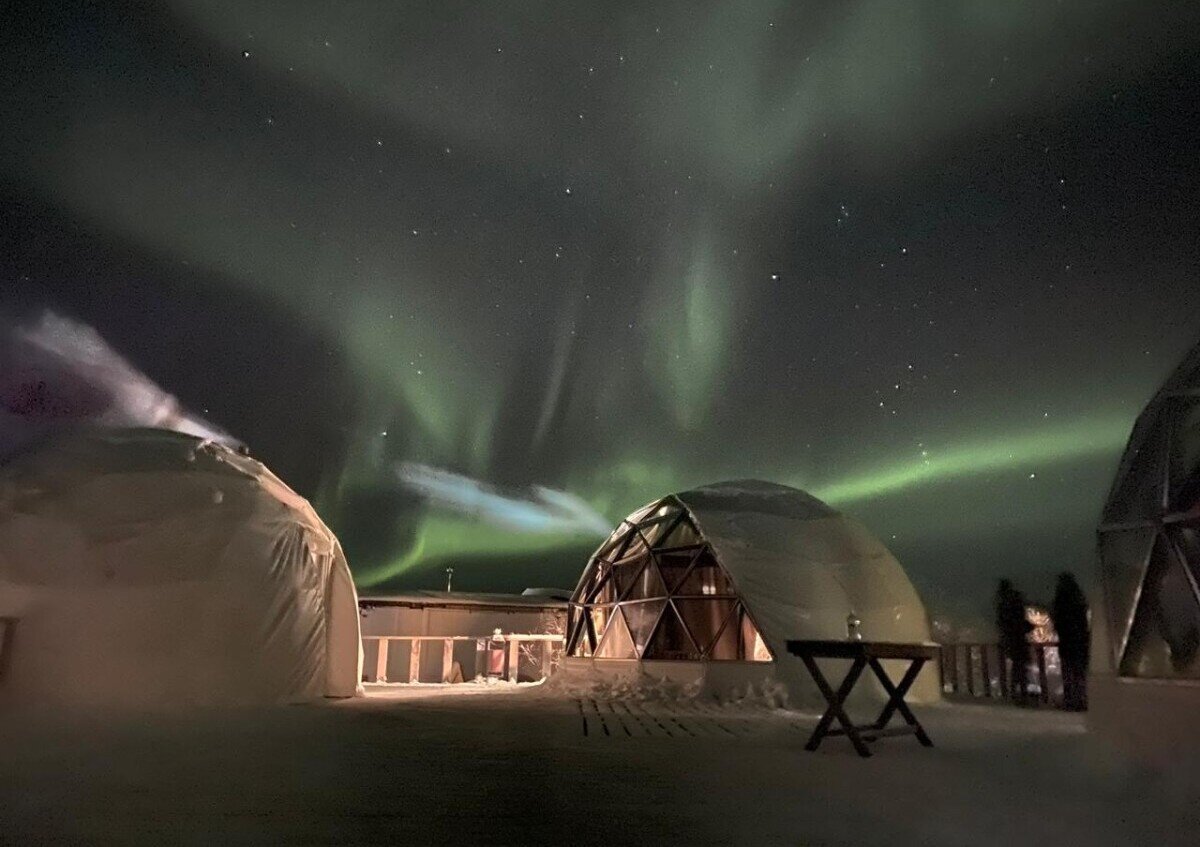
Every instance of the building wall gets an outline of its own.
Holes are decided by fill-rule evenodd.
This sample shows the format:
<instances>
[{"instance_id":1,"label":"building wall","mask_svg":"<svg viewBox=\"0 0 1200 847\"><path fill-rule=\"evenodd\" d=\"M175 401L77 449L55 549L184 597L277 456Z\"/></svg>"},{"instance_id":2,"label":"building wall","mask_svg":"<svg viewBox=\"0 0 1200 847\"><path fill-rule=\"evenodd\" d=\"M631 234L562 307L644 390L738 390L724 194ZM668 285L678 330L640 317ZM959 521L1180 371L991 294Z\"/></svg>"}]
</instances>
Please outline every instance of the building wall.
<instances>
[{"instance_id":1,"label":"building wall","mask_svg":"<svg viewBox=\"0 0 1200 847\"><path fill-rule=\"evenodd\" d=\"M406 606L377 606L362 609L362 636L401 635L488 636L498 627L505 633L543 633L552 631L546 620L558 620L560 630L565 624L566 610L546 610L538 607L510 610L494 607L461 607L443 608L427 606L417 608Z\"/></svg>"}]
</instances>

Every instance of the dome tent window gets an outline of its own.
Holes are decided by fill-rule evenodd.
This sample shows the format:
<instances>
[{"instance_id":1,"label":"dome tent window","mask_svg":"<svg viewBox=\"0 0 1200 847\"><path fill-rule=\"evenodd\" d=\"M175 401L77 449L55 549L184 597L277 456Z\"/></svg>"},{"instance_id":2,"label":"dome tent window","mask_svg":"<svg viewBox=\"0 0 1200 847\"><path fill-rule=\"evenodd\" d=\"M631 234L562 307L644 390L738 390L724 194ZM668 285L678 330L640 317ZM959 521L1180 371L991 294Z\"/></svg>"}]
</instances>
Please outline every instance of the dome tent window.
<instances>
[{"instance_id":1,"label":"dome tent window","mask_svg":"<svg viewBox=\"0 0 1200 847\"><path fill-rule=\"evenodd\" d=\"M685 506L673 494L645 507L623 522L593 557L572 599L568 655L599 658L734 661L771 661L773 657L763 643L753 619L741 603L731 579L692 520Z\"/></svg>"}]
</instances>

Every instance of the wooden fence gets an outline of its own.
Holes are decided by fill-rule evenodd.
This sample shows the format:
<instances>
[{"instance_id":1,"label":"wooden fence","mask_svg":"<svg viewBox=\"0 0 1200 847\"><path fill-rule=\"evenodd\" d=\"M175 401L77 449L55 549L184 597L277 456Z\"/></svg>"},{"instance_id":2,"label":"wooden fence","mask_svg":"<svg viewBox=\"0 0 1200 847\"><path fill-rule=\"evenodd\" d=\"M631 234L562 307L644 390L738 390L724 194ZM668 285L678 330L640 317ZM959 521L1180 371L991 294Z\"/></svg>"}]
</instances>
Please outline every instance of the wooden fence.
<instances>
[{"instance_id":1,"label":"wooden fence","mask_svg":"<svg viewBox=\"0 0 1200 847\"><path fill-rule=\"evenodd\" d=\"M942 645L940 667L943 694L985 700L1018 701L1062 708L1063 700L1062 676L1057 642L1029 644L1029 657L1026 667L1026 689L1024 699L1018 691L1012 691L1012 661L1002 654L999 645L994 643L963 643Z\"/></svg>"},{"instance_id":2,"label":"wooden fence","mask_svg":"<svg viewBox=\"0 0 1200 847\"><path fill-rule=\"evenodd\" d=\"M474 642L474 661L469 670L463 670L463 681L481 675L497 676L515 682L519 681L522 655L533 658L533 662L526 661L527 670L532 665L534 679L545 678L563 647L564 636L551 634L506 634L499 637L455 636L363 636L364 648L369 644L375 644L374 673L366 675L365 682L401 681L389 679L389 662L395 654L394 645L400 650L407 650L407 668L403 672L404 681L411 684L421 682L421 670L423 651L433 644L441 644L441 674L437 681L445 683L454 681L455 645L464 642ZM540 658L533 655L536 650L541 653ZM408 642L399 646L396 642Z\"/></svg>"},{"instance_id":3,"label":"wooden fence","mask_svg":"<svg viewBox=\"0 0 1200 847\"><path fill-rule=\"evenodd\" d=\"M16 617L0 617L0 683L6 676L11 659L17 621Z\"/></svg>"}]
</instances>

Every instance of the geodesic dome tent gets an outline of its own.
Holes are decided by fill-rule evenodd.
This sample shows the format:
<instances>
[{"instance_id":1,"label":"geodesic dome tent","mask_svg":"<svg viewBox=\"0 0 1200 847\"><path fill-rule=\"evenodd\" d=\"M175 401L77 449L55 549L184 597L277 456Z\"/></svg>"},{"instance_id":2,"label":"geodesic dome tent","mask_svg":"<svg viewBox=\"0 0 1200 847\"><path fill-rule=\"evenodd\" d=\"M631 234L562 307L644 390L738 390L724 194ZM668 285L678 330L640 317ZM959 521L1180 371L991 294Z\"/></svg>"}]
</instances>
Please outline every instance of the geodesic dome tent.
<instances>
[{"instance_id":1,"label":"geodesic dome tent","mask_svg":"<svg viewBox=\"0 0 1200 847\"><path fill-rule=\"evenodd\" d=\"M0 696L22 703L138 705L289 702L354 695L359 684L361 661L357 599L350 572L337 540L306 502L258 462L220 446L171 431L107 429L72 431L16 456L0 467L0 618L8 619L5 667L0 675Z\"/></svg>"},{"instance_id":2,"label":"geodesic dome tent","mask_svg":"<svg viewBox=\"0 0 1200 847\"><path fill-rule=\"evenodd\" d=\"M665 496L630 514L592 556L571 599L565 668L577 672L588 662L595 671L622 667L652 676L663 674L679 679L678 665L688 664L714 688L745 683L767 675L784 684L795 701L815 701L816 691L797 660L785 652L788 639L844 639L849 614L860 617L863 639L927 643L931 637L925 608L899 562L862 525L800 490L761 481L736 481L716 484ZM934 673L923 672L913 691L918 700L938 697Z\"/></svg>"},{"instance_id":3,"label":"geodesic dome tent","mask_svg":"<svg viewBox=\"0 0 1200 847\"><path fill-rule=\"evenodd\" d=\"M1098 534L1098 553L1106 639L1095 647L1119 677L1200 680L1200 435L1200 347L1196 347L1145 408L1134 427L1104 509Z\"/></svg>"}]
</instances>

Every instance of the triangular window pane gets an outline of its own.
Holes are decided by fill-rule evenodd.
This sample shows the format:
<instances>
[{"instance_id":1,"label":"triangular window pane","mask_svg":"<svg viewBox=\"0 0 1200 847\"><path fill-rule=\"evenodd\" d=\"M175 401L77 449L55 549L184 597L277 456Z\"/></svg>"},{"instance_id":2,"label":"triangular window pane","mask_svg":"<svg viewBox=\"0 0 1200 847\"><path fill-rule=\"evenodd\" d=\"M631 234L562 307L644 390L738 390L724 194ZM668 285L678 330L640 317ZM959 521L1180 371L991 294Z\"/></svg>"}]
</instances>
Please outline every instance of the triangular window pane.
<instances>
[{"instance_id":1,"label":"triangular window pane","mask_svg":"<svg viewBox=\"0 0 1200 847\"><path fill-rule=\"evenodd\" d=\"M742 659L746 661L772 661L773 657L748 613L742 607L740 611L741 617L741 624L740 628L741 642L739 649Z\"/></svg>"},{"instance_id":2,"label":"triangular window pane","mask_svg":"<svg viewBox=\"0 0 1200 847\"><path fill-rule=\"evenodd\" d=\"M656 501L647 505L636 511L627 518L626 522L630 524L637 524L648 519L665 504L661 501Z\"/></svg>"},{"instance_id":3,"label":"triangular window pane","mask_svg":"<svg viewBox=\"0 0 1200 847\"><path fill-rule=\"evenodd\" d=\"M584 633L584 619L586 612L582 606L572 603L568 610L568 641L566 650L568 655L579 655L579 643L586 640Z\"/></svg>"},{"instance_id":4,"label":"triangular window pane","mask_svg":"<svg viewBox=\"0 0 1200 847\"><path fill-rule=\"evenodd\" d=\"M623 616L615 613L611 618L602 640L595 653L595 658L614 659L633 659L637 657L633 642Z\"/></svg>"},{"instance_id":5,"label":"triangular window pane","mask_svg":"<svg viewBox=\"0 0 1200 847\"><path fill-rule=\"evenodd\" d=\"M1106 604L1113 647L1118 660L1128 640L1140 589L1145 578L1147 566L1156 533L1152 527L1121 530L1102 531L1099 536L1098 553L1100 577L1106 589Z\"/></svg>"},{"instance_id":6,"label":"triangular window pane","mask_svg":"<svg viewBox=\"0 0 1200 847\"><path fill-rule=\"evenodd\" d=\"M659 573L658 569L652 558L647 557L645 565L637 575L629 584L622 596L621 600L640 600L668 596L665 584Z\"/></svg>"},{"instance_id":7,"label":"triangular window pane","mask_svg":"<svg viewBox=\"0 0 1200 847\"><path fill-rule=\"evenodd\" d=\"M700 545L666 550L656 550L654 555L665 583L670 591L674 592L677 586L683 579L693 563L704 548Z\"/></svg>"},{"instance_id":8,"label":"triangular window pane","mask_svg":"<svg viewBox=\"0 0 1200 847\"><path fill-rule=\"evenodd\" d=\"M699 660L700 652L691 638L672 605L668 603L664 610L657 627L643 656L646 659L683 660Z\"/></svg>"},{"instance_id":9,"label":"triangular window pane","mask_svg":"<svg viewBox=\"0 0 1200 847\"><path fill-rule=\"evenodd\" d=\"M588 609L588 616L585 622L586 638L590 652L594 652L595 646L600 640L606 628L614 606L593 606Z\"/></svg>"},{"instance_id":10,"label":"triangular window pane","mask_svg":"<svg viewBox=\"0 0 1200 847\"><path fill-rule=\"evenodd\" d=\"M736 606L736 601L729 599L676 599L674 603L684 623L702 654L707 655L726 621ZM734 652L736 655L736 638L734 644Z\"/></svg>"},{"instance_id":11,"label":"triangular window pane","mask_svg":"<svg viewBox=\"0 0 1200 847\"><path fill-rule=\"evenodd\" d=\"M621 556L633 530L633 526L623 522L600 548L595 557L611 561Z\"/></svg>"},{"instance_id":12,"label":"triangular window pane","mask_svg":"<svg viewBox=\"0 0 1200 847\"><path fill-rule=\"evenodd\" d=\"M589 565L589 569L586 577L581 583L577 595L571 599L581 603L589 603L596 593L599 584L606 574L609 567L607 563L594 558Z\"/></svg>"},{"instance_id":13,"label":"triangular window pane","mask_svg":"<svg viewBox=\"0 0 1200 847\"><path fill-rule=\"evenodd\" d=\"M1117 524L1156 519L1162 514L1166 505L1166 487L1170 437L1172 420L1165 399L1151 402L1135 426L1103 514L1103 523Z\"/></svg>"},{"instance_id":14,"label":"triangular window pane","mask_svg":"<svg viewBox=\"0 0 1200 847\"><path fill-rule=\"evenodd\" d=\"M594 558L589 562L584 574L571 598L573 602L585 602L594 590L599 567L598 560Z\"/></svg>"},{"instance_id":15,"label":"triangular window pane","mask_svg":"<svg viewBox=\"0 0 1200 847\"><path fill-rule=\"evenodd\" d=\"M717 562L710 550L705 550L697 559L692 568L674 590L673 594L710 596L717 595L731 596L735 593L731 582L723 569Z\"/></svg>"},{"instance_id":16,"label":"triangular window pane","mask_svg":"<svg viewBox=\"0 0 1200 847\"><path fill-rule=\"evenodd\" d=\"M570 654L576 656L587 657L592 655L594 644L590 637L589 624L589 619L587 613L585 612L581 614L580 619L577 624L573 644L573 648Z\"/></svg>"},{"instance_id":17,"label":"triangular window pane","mask_svg":"<svg viewBox=\"0 0 1200 847\"><path fill-rule=\"evenodd\" d=\"M628 543L624 548L619 558L613 561L618 565L633 561L640 562L648 553L649 548L638 531L634 530Z\"/></svg>"},{"instance_id":18,"label":"triangular window pane","mask_svg":"<svg viewBox=\"0 0 1200 847\"><path fill-rule=\"evenodd\" d=\"M639 656L644 652L653 632L656 623L666 603L666 600L651 600L646 602L626 603L621 605L621 610L624 615L637 652Z\"/></svg>"},{"instance_id":19,"label":"triangular window pane","mask_svg":"<svg viewBox=\"0 0 1200 847\"><path fill-rule=\"evenodd\" d=\"M677 510L664 507L650 519L638 524L638 528L647 543L652 546L658 546L665 535L670 532L682 514Z\"/></svg>"},{"instance_id":20,"label":"triangular window pane","mask_svg":"<svg viewBox=\"0 0 1200 847\"><path fill-rule=\"evenodd\" d=\"M1160 634L1170 645L1172 669L1176 675L1192 678L1200 677L1200 601L1177 548L1171 542L1169 534L1165 534L1163 540L1167 561L1166 573L1158 589L1158 613Z\"/></svg>"},{"instance_id":21,"label":"triangular window pane","mask_svg":"<svg viewBox=\"0 0 1200 847\"><path fill-rule=\"evenodd\" d=\"M1178 553L1188 568L1195 582L1200 584L1200 513L1187 522L1175 524L1167 530L1168 534Z\"/></svg>"},{"instance_id":22,"label":"triangular window pane","mask_svg":"<svg viewBox=\"0 0 1200 847\"><path fill-rule=\"evenodd\" d=\"M613 575L613 566L604 562L598 565L598 578L592 589L592 594L586 598L586 602L603 604L615 602L618 594Z\"/></svg>"},{"instance_id":23,"label":"triangular window pane","mask_svg":"<svg viewBox=\"0 0 1200 847\"><path fill-rule=\"evenodd\" d=\"M700 543L702 538L684 511L678 519L674 526L669 529L658 542L656 546L665 548L678 547Z\"/></svg>"},{"instance_id":24,"label":"triangular window pane","mask_svg":"<svg viewBox=\"0 0 1200 847\"><path fill-rule=\"evenodd\" d=\"M716 661L734 661L742 658L740 650L742 611L740 605L735 605L728 616L716 638L708 650L708 659ZM728 602L726 601L712 601L716 602Z\"/></svg>"},{"instance_id":25,"label":"triangular window pane","mask_svg":"<svg viewBox=\"0 0 1200 847\"><path fill-rule=\"evenodd\" d=\"M1179 513L1191 511L1200 505L1200 399L1188 397L1175 399L1177 409L1171 450L1170 473L1169 511Z\"/></svg>"},{"instance_id":26,"label":"triangular window pane","mask_svg":"<svg viewBox=\"0 0 1200 847\"><path fill-rule=\"evenodd\" d=\"M628 555L613 565L613 576L618 597L622 597L628 592L640 575L644 564L651 560L651 555L645 545L640 543L630 545L631 550L636 546L641 553L637 555Z\"/></svg>"},{"instance_id":27,"label":"triangular window pane","mask_svg":"<svg viewBox=\"0 0 1200 847\"><path fill-rule=\"evenodd\" d=\"M1155 542L1121 668L1122 674L1143 677L1200 677L1200 606L1190 580L1167 537L1161 534Z\"/></svg>"}]
</instances>

